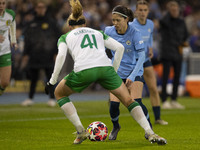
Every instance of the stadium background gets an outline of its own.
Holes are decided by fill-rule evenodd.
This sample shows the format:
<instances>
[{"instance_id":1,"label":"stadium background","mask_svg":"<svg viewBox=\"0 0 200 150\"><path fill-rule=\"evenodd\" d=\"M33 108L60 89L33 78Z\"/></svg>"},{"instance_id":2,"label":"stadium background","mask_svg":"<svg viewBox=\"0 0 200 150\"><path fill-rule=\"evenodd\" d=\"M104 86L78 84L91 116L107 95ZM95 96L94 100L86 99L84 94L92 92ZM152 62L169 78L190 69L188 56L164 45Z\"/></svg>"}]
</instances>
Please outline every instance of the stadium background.
<instances>
[{"instance_id":1,"label":"stadium background","mask_svg":"<svg viewBox=\"0 0 200 150\"><path fill-rule=\"evenodd\" d=\"M200 67L200 52L200 9L200 0L179 0L181 8L181 16L185 19L186 23L190 36L188 40L190 43L190 51L185 52L181 78L180 80L181 86L180 90L179 95L186 95L189 93L185 89L185 82L188 75L196 75L195 76L195 89L193 83L192 91L194 92L196 88L199 88L199 76L200 72L198 68ZM12 50L13 68L11 83L5 92L28 92L29 82L24 72L18 72L20 66L22 55L24 48L24 39L23 35L26 27L29 22L34 18L34 6L35 0L8 0L8 8L12 9L16 12L17 34L17 39L19 46L19 50ZM102 30L108 25L112 25L111 18L111 12L113 7L120 4L127 6L135 12L135 7L137 0L91 0L80 0L83 6L84 11L84 15L87 21L87 26L95 29ZM65 24L66 20L70 14L70 9L69 0L44 0L48 6L47 13L57 22L59 27L62 31L62 33L66 33L68 29ZM153 20L155 24L154 39L154 50L155 60L159 59L159 43L160 39L158 29L157 22L166 12L166 4L169 0L149 0L150 5L150 9L149 18ZM63 69L61 73L60 79L67 73L68 73L72 70L73 62L70 56L68 56ZM156 64L155 68L155 72L157 76L158 82L158 88L161 84L161 80L162 74L161 75L162 66ZM38 92L43 92L43 85L46 80L43 75L43 72L41 72L41 80L38 84L37 89ZM86 92L93 90L93 91L102 90L100 86L93 84ZM143 96L147 96L148 92L147 88L144 88ZM191 42L195 38L198 40L195 42ZM171 88L169 85L168 91L170 92ZM199 97L198 93L197 95L192 95ZM174 75L171 73L171 77Z\"/></svg>"}]
</instances>

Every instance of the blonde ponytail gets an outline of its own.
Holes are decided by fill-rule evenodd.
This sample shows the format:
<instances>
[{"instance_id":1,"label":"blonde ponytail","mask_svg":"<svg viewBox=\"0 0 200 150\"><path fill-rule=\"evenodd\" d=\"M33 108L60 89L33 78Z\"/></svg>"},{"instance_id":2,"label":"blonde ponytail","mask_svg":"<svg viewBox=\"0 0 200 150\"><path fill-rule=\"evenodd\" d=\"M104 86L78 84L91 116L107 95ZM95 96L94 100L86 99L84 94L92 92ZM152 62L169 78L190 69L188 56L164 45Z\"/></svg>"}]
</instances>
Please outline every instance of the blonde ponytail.
<instances>
[{"instance_id":1,"label":"blonde ponytail","mask_svg":"<svg viewBox=\"0 0 200 150\"><path fill-rule=\"evenodd\" d=\"M85 24L85 17L83 15L83 9L81 4L79 0L70 0L70 4L71 6L72 12L68 19L68 24L71 25L78 25Z\"/></svg>"},{"instance_id":2,"label":"blonde ponytail","mask_svg":"<svg viewBox=\"0 0 200 150\"><path fill-rule=\"evenodd\" d=\"M82 5L81 5L79 0L70 0L70 3L72 11L72 16L74 20L80 19L78 18L83 15L83 10Z\"/></svg>"}]
</instances>

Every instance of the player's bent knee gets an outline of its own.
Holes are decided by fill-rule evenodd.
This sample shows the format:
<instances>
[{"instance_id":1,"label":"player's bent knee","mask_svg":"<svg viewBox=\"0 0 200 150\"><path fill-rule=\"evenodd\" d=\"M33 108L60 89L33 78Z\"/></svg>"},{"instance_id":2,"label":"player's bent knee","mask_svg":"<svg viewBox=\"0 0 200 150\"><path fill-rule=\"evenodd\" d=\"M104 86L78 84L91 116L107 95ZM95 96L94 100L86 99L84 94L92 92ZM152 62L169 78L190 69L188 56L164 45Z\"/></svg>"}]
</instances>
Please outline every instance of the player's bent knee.
<instances>
[{"instance_id":1,"label":"player's bent knee","mask_svg":"<svg viewBox=\"0 0 200 150\"><path fill-rule=\"evenodd\" d=\"M132 103L135 101L131 99L127 99L129 100L125 100L123 103L125 107L127 107Z\"/></svg>"}]
</instances>

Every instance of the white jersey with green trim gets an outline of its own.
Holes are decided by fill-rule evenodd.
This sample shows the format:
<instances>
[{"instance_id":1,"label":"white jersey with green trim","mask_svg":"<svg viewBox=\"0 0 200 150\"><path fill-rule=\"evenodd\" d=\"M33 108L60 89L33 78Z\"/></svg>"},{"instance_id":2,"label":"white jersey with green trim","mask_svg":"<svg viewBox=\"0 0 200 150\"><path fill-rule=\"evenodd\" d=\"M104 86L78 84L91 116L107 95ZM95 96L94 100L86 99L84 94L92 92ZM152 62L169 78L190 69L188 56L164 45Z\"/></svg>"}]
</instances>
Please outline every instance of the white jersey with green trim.
<instances>
[{"instance_id":1,"label":"white jersey with green trim","mask_svg":"<svg viewBox=\"0 0 200 150\"><path fill-rule=\"evenodd\" d=\"M0 35L2 35L6 38L5 39L1 44L0 42L0 56L6 54L10 53L11 51L10 47L9 32L10 27L14 21L15 17L15 15L14 11L10 10L11 9L6 9L3 15L4 16L0 16Z\"/></svg>"},{"instance_id":2,"label":"white jersey with green trim","mask_svg":"<svg viewBox=\"0 0 200 150\"><path fill-rule=\"evenodd\" d=\"M74 72L78 72L85 69L102 66L112 66L111 61L107 56L105 52L105 47L104 40L109 37L107 36L106 36L101 32L90 28L84 27L80 28L75 29L68 33L62 36L59 40L58 44L65 42L72 57L74 61Z\"/></svg>"},{"instance_id":3,"label":"white jersey with green trim","mask_svg":"<svg viewBox=\"0 0 200 150\"><path fill-rule=\"evenodd\" d=\"M57 55L53 73L49 82L53 85L57 83L58 77L65 60L68 51L70 53L74 61L74 71L77 72L87 69L96 67L107 66L113 66L115 70L116 72L118 70L123 55L124 49L123 45L118 42L112 38L103 33L103 31L99 31L89 28L85 27L81 27L73 30L61 36L58 41L58 55ZM112 65L111 61L107 56L105 51L105 47L112 50L116 52L114 58L113 65Z\"/></svg>"}]
</instances>

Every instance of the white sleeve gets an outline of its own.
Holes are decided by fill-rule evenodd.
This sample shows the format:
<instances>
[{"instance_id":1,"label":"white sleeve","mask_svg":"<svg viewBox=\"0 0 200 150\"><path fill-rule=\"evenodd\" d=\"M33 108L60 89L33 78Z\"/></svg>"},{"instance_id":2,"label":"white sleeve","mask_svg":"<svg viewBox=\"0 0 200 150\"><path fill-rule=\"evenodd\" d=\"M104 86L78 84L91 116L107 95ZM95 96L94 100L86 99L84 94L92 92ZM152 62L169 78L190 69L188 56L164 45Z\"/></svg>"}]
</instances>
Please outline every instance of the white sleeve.
<instances>
[{"instance_id":1,"label":"white sleeve","mask_svg":"<svg viewBox=\"0 0 200 150\"><path fill-rule=\"evenodd\" d=\"M61 70L65 61L65 60L67 53L67 49L68 49L67 45L63 42L64 43L60 43L58 47L58 55L57 55L54 68L50 81L49 80L50 84L54 85L55 84L56 84Z\"/></svg>"},{"instance_id":2,"label":"white sleeve","mask_svg":"<svg viewBox=\"0 0 200 150\"><path fill-rule=\"evenodd\" d=\"M109 38L105 40L105 47L111 50L115 51L114 61L113 62L113 66L115 70L116 71L117 71L120 65L121 60L124 52L124 46L122 44L110 37Z\"/></svg>"},{"instance_id":3,"label":"white sleeve","mask_svg":"<svg viewBox=\"0 0 200 150\"><path fill-rule=\"evenodd\" d=\"M14 20L11 25L10 28L10 35L11 43L16 43L16 24L15 20Z\"/></svg>"}]
</instances>

